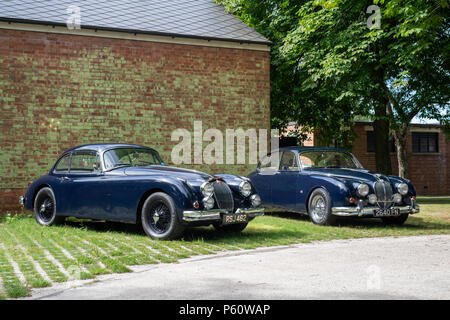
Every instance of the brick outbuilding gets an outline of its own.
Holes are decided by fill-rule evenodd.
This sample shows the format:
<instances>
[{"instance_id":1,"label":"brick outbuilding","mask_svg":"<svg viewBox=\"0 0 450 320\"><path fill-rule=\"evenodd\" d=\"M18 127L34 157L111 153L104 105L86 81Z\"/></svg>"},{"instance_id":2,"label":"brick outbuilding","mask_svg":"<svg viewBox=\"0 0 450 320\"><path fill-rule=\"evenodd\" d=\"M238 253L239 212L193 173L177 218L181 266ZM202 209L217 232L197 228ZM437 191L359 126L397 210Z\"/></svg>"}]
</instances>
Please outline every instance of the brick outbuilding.
<instances>
[{"instance_id":1,"label":"brick outbuilding","mask_svg":"<svg viewBox=\"0 0 450 320\"><path fill-rule=\"evenodd\" d=\"M99 142L113 142L134 143L152 146L160 152L164 160L170 164L171 150L177 142L171 141L171 133L180 127L192 131L194 121L203 121L203 129L216 128L224 132L227 128L258 129L270 129L270 42L259 34L210 0L120 1L59 1L12 0L0 3L0 212L17 209L17 197L23 193L28 182L47 172L60 153L66 149L81 144ZM241 174L247 174L253 167L249 165L183 165L211 173L219 171ZM77 15L79 11L80 26L77 30Z\"/></svg>"},{"instance_id":2,"label":"brick outbuilding","mask_svg":"<svg viewBox=\"0 0 450 320\"><path fill-rule=\"evenodd\" d=\"M409 178L414 184L419 195L450 195L450 141L442 126L437 124L411 124L407 137L407 157L410 171ZM376 170L375 159L373 133L373 125L369 122L357 122L355 126L355 130L357 137L353 144L353 152L366 169ZM392 137L390 144L391 165L393 174L398 174L398 162L394 142Z\"/></svg>"}]
</instances>

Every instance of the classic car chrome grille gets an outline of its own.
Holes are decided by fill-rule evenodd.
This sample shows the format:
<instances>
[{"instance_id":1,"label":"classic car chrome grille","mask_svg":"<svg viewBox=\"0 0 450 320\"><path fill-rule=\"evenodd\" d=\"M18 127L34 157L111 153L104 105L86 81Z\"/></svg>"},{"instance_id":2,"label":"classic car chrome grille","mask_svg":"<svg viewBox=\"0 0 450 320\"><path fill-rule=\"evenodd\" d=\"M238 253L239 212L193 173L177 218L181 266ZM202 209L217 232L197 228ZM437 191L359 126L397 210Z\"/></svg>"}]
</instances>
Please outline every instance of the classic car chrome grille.
<instances>
[{"instance_id":1,"label":"classic car chrome grille","mask_svg":"<svg viewBox=\"0 0 450 320\"><path fill-rule=\"evenodd\" d=\"M215 181L213 185L214 187L214 196L217 204L220 209L225 209L231 212L233 212L234 206L234 201L231 189L229 187L225 182L219 181Z\"/></svg>"},{"instance_id":2,"label":"classic car chrome grille","mask_svg":"<svg viewBox=\"0 0 450 320\"><path fill-rule=\"evenodd\" d=\"M389 208L392 204L392 197L393 193L391 185L388 181L384 180L380 180L375 182L374 186L375 194L377 197L377 203L380 208Z\"/></svg>"}]
</instances>

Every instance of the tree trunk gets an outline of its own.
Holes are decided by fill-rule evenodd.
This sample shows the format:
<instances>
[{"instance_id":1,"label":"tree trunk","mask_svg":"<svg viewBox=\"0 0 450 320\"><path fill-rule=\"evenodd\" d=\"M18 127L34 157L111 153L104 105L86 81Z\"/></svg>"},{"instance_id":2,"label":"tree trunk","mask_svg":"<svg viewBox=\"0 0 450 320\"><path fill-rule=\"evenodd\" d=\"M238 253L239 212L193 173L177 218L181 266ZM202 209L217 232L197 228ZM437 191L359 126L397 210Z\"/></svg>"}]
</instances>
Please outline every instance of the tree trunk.
<instances>
[{"instance_id":1,"label":"tree trunk","mask_svg":"<svg viewBox=\"0 0 450 320\"><path fill-rule=\"evenodd\" d=\"M386 105L380 104L375 107L375 113L376 119L373 124L374 130L375 145L376 171L383 174L392 174L391 161L389 149L389 121L387 117Z\"/></svg>"},{"instance_id":2,"label":"tree trunk","mask_svg":"<svg viewBox=\"0 0 450 320\"><path fill-rule=\"evenodd\" d=\"M404 123L400 128L393 131L395 141L397 157L398 165L398 176L405 178L409 178L409 170L407 156L407 151L406 147L407 141L407 133L409 125Z\"/></svg>"}]
</instances>

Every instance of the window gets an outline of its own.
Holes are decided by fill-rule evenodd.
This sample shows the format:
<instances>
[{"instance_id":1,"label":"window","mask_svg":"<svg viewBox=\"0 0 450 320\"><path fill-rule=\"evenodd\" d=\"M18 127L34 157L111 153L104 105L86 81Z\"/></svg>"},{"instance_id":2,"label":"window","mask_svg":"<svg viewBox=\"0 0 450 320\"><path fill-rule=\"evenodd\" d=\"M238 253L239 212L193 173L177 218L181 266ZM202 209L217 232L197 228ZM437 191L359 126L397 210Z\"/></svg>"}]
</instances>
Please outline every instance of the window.
<instances>
[{"instance_id":1,"label":"window","mask_svg":"<svg viewBox=\"0 0 450 320\"><path fill-rule=\"evenodd\" d=\"M104 161L105 169L107 170L122 166L137 166L160 165L164 165L159 155L155 150L143 148L117 148L105 152L103 157Z\"/></svg>"},{"instance_id":2,"label":"window","mask_svg":"<svg viewBox=\"0 0 450 320\"><path fill-rule=\"evenodd\" d=\"M313 166L313 162L311 157L308 156L308 154L304 155L305 154L300 154L299 156L300 164L302 168L308 168Z\"/></svg>"},{"instance_id":3,"label":"window","mask_svg":"<svg viewBox=\"0 0 450 320\"><path fill-rule=\"evenodd\" d=\"M70 154L67 154L59 160L55 167L54 172L58 173L67 172L69 167L70 158Z\"/></svg>"},{"instance_id":4,"label":"window","mask_svg":"<svg viewBox=\"0 0 450 320\"><path fill-rule=\"evenodd\" d=\"M282 170L291 171L298 170L297 164L296 161L295 153L290 151L284 151L280 162L280 169Z\"/></svg>"},{"instance_id":5,"label":"window","mask_svg":"<svg viewBox=\"0 0 450 320\"><path fill-rule=\"evenodd\" d=\"M412 152L415 153L435 153L439 152L438 147L438 133L420 132L413 132L412 135Z\"/></svg>"},{"instance_id":6,"label":"window","mask_svg":"<svg viewBox=\"0 0 450 320\"><path fill-rule=\"evenodd\" d=\"M92 151L80 151L73 153L71 161L70 170L71 173L87 173L96 172L100 171L100 166L99 157L97 153Z\"/></svg>"},{"instance_id":7,"label":"window","mask_svg":"<svg viewBox=\"0 0 450 320\"><path fill-rule=\"evenodd\" d=\"M308 168L314 167L319 168L362 168L361 164L349 153L332 151L307 151L300 153L299 158L300 162L303 169Z\"/></svg>"},{"instance_id":8,"label":"window","mask_svg":"<svg viewBox=\"0 0 450 320\"><path fill-rule=\"evenodd\" d=\"M367 145L367 152L375 152L375 138L374 131L366 131ZM390 137L389 142L389 152L396 152L395 147L395 142L393 137Z\"/></svg>"},{"instance_id":9,"label":"window","mask_svg":"<svg viewBox=\"0 0 450 320\"><path fill-rule=\"evenodd\" d=\"M280 153L278 152L272 152L274 153L268 155L262 159L259 165L259 169L262 171L274 171L278 170L280 161Z\"/></svg>"}]
</instances>

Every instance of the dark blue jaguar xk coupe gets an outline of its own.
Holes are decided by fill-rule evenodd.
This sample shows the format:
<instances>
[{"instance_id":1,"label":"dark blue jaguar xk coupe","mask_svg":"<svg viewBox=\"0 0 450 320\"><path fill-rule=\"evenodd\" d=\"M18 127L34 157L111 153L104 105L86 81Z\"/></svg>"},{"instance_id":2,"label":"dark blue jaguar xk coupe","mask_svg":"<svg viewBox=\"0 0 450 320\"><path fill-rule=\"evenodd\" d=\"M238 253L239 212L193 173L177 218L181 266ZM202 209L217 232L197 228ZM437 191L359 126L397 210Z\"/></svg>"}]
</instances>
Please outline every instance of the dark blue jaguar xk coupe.
<instances>
[{"instance_id":1,"label":"dark blue jaguar xk coupe","mask_svg":"<svg viewBox=\"0 0 450 320\"><path fill-rule=\"evenodd\" d=\"M150 237L160 239L172 239L178 237L188 225L196 226L213 224L217 230L238 232L243 230L253 217L264 214L260 198L247 178L233 175L217 175L213 176L197 171L166 166L155 150L144 146L124 144L96 144L76 147L65 151L57 161L48 174L31 183L24 197L20 197L20 202L28 209L34 211L37 222L43 225L50 225L61 222L68 216L83 218L120 221L131 223L141 223L144 230Z\"/></svg>"},{"instance_id":2,"label":"dark blue jaguar xk coupe","mask_svg":"<svg viewBox=\"0 0 450 320\"><path fill-rule=\"evenodd\" d=\"M409 180L394 176L388 176L365 170L352 154L342 149L313 147L286 147L269 154L260 161L256 170L248 176L259 194L266 210L284 210L308 214L313 222L320 225L334 224L337 216L351 216L380 217L387 224L403 224L410 214L419 212L419 206L415 203L416 195L415 189Z\"/></svg>"}]
</instances>

